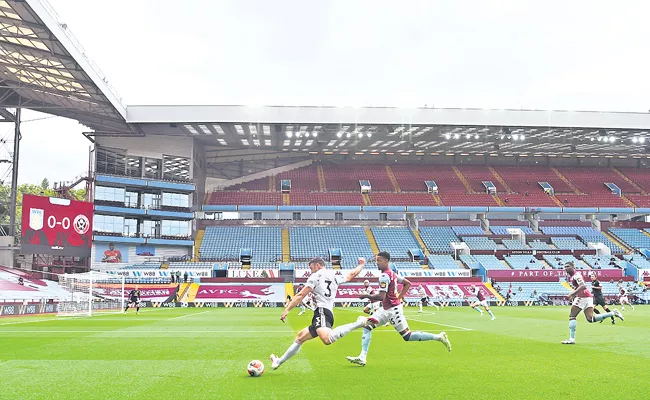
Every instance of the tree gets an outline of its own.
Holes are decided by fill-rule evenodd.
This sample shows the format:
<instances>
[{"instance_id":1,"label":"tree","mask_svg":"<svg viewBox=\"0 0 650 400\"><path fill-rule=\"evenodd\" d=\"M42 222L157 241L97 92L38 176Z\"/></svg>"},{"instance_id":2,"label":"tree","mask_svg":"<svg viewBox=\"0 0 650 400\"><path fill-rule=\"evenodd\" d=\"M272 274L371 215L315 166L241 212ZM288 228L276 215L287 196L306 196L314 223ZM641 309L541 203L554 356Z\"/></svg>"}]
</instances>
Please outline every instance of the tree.
<instances>
[{"instance_id":1,"label":"tree","mask_svg":"<svg viewBox=\"0 0 650 400\"><path fill-rule=\"evenodd\" d=\"M49 189L49 184L50 186L49 180L46 178L44 178L41 183L41 188L44 190Z\"/></svg>"}]
</instances>

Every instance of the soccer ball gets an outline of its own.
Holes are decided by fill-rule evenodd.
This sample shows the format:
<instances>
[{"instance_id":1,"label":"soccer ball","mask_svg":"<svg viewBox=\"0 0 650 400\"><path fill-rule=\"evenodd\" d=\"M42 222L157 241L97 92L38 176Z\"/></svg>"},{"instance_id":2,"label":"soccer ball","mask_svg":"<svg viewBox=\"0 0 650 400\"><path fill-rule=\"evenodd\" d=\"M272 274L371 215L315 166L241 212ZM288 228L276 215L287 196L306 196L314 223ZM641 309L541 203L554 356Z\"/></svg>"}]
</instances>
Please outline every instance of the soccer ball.
<instances>
[{"instance_id":1,"label":"soccer ball","mask_svg":"<svg viewBox=\"0 0 650 400\"><path fill-rule=\"evenodd\" d=\"M257 377L261 376L264 372L264 365L261 361L257 360L252 360L248 365L248 369L247 367L248 372L251 377Z\"/></svg>"}]
</instances>

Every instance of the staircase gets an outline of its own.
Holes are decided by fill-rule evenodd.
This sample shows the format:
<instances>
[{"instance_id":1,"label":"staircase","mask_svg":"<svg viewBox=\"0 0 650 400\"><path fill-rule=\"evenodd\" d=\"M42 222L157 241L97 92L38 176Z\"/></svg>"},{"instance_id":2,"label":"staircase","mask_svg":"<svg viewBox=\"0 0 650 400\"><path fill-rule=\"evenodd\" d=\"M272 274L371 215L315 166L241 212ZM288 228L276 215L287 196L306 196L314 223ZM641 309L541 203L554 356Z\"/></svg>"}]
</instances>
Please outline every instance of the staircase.
<instances>
[{"instance_id":1,"label":"staircase","mask_svg":"<svg viewBox=\"0 0 650 400\"><path fill-rule=\"evenodd\" d=\"M379 249L374 237L374 236L370 228L365 228L365 233L367 237L369 243L372 250L375 255L379 253Z\"/></svg>"},{"instance_id":2,"label":"staircase","mask_svg":"<svg viewBox=\"0 0 650 400\"><path fill-rule=\"evenodd\" d=\"M191 283L188 290L187 289L186 298L186 302L194 302L200 286L200 284L196 283Z\"/></svg>"},{"instance_id":3,"label":"staircase","mask_svg":"<svg viewBox=\"0 0 650 400\"><path fill-rule=\"evenodd\" d=\"M385 168L389 178L394 188L395 192L401 192L401 190L397 181L396 177L395 177L391 167L388 165L386 165Z\"/></svg>"},{"instance_id":4,"label":"staircase","mask_svg":"<svg viewBox=\"0 0 650 400\"><path fill-rule=\"evenodd\" d=\"M575 194L581 194L580 190L563 175L560 171L553 167L554 168L551 168L554 173L563 181L573 190Z\"/></svg>"},{"instance_id":5,"label":"staircase","mask_svg":"<svg viewBox=\"0 0 650 400\"><path fill-rule=\"evenodd\" d=\"M564 206L561 201L554 196L550 196L553 201L555 202L558 207L564 207Z\"/></svg>"},{"instance_id":6,"label":"staircase","mask_svg":"<svg viewBox=\"0 0 650 400\"><path fill-rule=\"evenodd\" d=\"M365 194L362 194L363 199L365 207L366 206L370 206L372 205L371 202L369 195L364 193Z\"/></svg>"},{"instance_id":7,"label":"staircase","mask_svg":"<svg viewBox=\"0 0 650 400\"><path fill-rule=\"evenodd\" d=\"M642 233L648 236L650 236L650 233L644 230L641 230Z\"/></svg>"},{"instance_id":8,"label":"staircase","mask_svg":"<svg viewBox=\"0 0 650 400\"><path fill-rule=\"evenodd\" d=\"M439 196L435 194L432 194L432 196L434 200L435 201L437 206L441 206L442 204L441 200Z\"/></svg>"},{"instance_id":9,"label":"staircase","mask_svg":"<svg viewBox=\"0 0 650 400\"><path fill-rule=\"evenodd\" d=\"M199 261L200 257L200 247L204 236L205 230L199 230L196 235L194 245L194 261Z\"/></svg>"},{"instance_id":10,"label":"staircase","mask_svg":"<svg viewBox=\"0 0 650 400\"><path fill-rule=\"evenodd\" d=\"M647 195L648 193L641 187L621 172L616 168L612 168L614 171L616 173L624 180L634 187L636 189L643 195Z\"/></svg>"},{"instance_id":11,"label":"staircase","mask_svg":"<svg viewBox=\"0 0 650 400\"><path fill-rule=\"evenodd\" d=\"M497 300L502 302L505 301L505 300L500 293L493 288L490 282L483 282L484 286L497 298Z\"/></svg>"},{"instance_id":12,"label":"staircase","mask_svg":"<svg viewBox=\"0 0 650 400\"><path fill-rule=\"evenodd\" d=\"M569 283L563 280L560 283L564 286L570 291L573 292L574 289L569 285Z\"/></svg>"},{"instance_id":13,"label":"staircase","mask_svg":"<svg viewBox=\"0 0 650 400\"><path fill-rule=\"evenodd\" d=\"M499 206L504 206L504 205L501 199L496 195L492 195L492 197L496 202Z\"/></svg>"},{"instance_id":14,"label":"staircase","mask_svg":"<svg viewBox=\"0 0 650 400\"><path fill-rule=\"evenodd\" d=\"M630 246L628 245L623 242L617 237L608 232L604 231L601 232L601 233L619 247L629 253L633 252L635 250Z\"/></svg>"},{"instance_id":15,"label":"staircase","mask_svg":"<svg viewBox=\"0 0 650 400\"><path fill-rule=\"evenodd\" d=\"M412 232L418 242L421 249L423 249L425 256L429 254L429 251L427 247L423 241L419 232L420 231L414 230Z\"/></svg>"},{"instance_id":16,"label":"staircase","mask_svg":"<svg viewBox=\"0 0 650 400\"><path fill-rule=\"evenodd\" d=\"M269 191L271 192L275 192L276 190L276 175L272 175L270 176L269 177Z\"/></svg>"},{"instance_id":17,"label":"staircase","mask_svg":"<svg viewBox=\"0 0 650 400\"><path fill-rule=\"evenodd\" d=\"M283 205L290 205L290 194L282 194L282 197Z\"/></svg>"},{"instance_id":18,"label":"staircase","mask_svg":"<svg viewBox=\"0 0 650 400\"><path fill-rule=\"evenodd\" d=\"M512 191L511 189L503 179L493 167L489 167L488 169L490 170L494 177L503 187L507 192L508 193L512 193Z\"/></svg>"},{"instance_id":19,"label":"staircase","mask_svg":"<svg viewBox=\"0 0 650 400\"><path fill-rule=\"evenodd\" d=\"M317 172L319 184L319 187L321 192L325 192L327 191L324 174L323 170L321 165L317 165Z\"/></svg>"},{"instance_id":20,"label":"staircase","mask_svg":"<svg viewBox=\"0 0 650 400\"><path fill-rule=\"evenodd\" d=\"M291 261L290 260L290 240L289 231L287 228L283 228L282 231L282 261L286 263Z\"/></svg>"},{"instance_id":21,"label":"staircase","mask_svg":"<svg viewBox=\"0 0 650 400\"><path fill-rule=\"evenodd\" d=\"M631 201L626 197L625 196L621 196L621 199L626 202L627 205L632 208L636 208L637 206Z\"/></svg>"},{"instance_id":22,"label":"staircase","mask_svg":"<svg viewBox=\"0 0 650 400\"><path fill-rule=\"evenodd\" d=\"M187 296L189 289L191 284L187 283L181 283L177 295L177 301L182 303L183 302L187 302L186 296Z\"/></svg>"},{"instance_id":23,"label":"staircase","mask_svg":"<svg viewBox=\"0 0 650 400\"><path fill-rule=\"evenodd\" d=\"M461 182L464 186L468 194L469 193L474 193L469 183L460 170L455 166L451 167Z\"/></svg>"}]
</instances>

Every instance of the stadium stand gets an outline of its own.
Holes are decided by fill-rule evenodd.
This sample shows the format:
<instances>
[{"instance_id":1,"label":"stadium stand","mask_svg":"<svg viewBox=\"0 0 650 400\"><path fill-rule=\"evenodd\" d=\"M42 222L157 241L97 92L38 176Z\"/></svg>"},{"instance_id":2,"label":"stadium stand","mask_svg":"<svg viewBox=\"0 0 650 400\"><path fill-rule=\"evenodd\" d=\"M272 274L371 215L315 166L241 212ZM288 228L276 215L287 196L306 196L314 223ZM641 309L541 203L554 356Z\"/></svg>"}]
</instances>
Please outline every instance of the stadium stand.
<instances>
[{"instance_id":1,"label":"stadium stand","mask_svg":"<svg viewBox=\"0 0 650 400\"><path fill-rule=\"evenodd\" d=\"M548 295L564 295L569 293L568 289L559 282L513 282L512 287L513 292L510 299L516 301L535 301ZM501 288L500 293L505 297L508 288L509 287Z\"/></svg>"},{"instance_id":2,"label":"stadium stand","mask_svg":"<svg viewBox=\"0 0 650 400\"><path fill-rule=\"evenodd\" d=\"M605 186L604 183L614 183L625 193L637 193L640 191L624 179L611 168L558 168L559 171L575 186L583 193L592 195L595 194L611 194L610 189Z\"/></svg>"},{"instance_id":3,"label":"stadium stand","mask_svg":"<svg viewBox=\"0 0 650 400\"><path fill-rule=\"evenodd\" d=\"M508 256L505 256L504 259L513 269L545 269L546 265L541 262L531 255L512 255Z\"/></svg>"},{"instance_id":4,"label":"stadium stand","mask_svg":"<svg viewBox=\"0 0 650 400\"><path fill-rule=\"evenodd\" d=\"M448 255L433 255L431 254L427 256L429 267L431 269L463 269L464 267L458 264L458 262Z\"/></svg>"},{"instance_id":5,"label":"stadium stand","mask_svg":"<svg viewBox=\"0 0 650 400\"><path fill-rule=\"evenodd\" d=\"M462 193L453 193L441 192L439 197L441 198L443 205L472 206L497 206L499 205L494 198L494 197L488 194L472 194L470 195Z\"/></svg>"},{"instance_id":6,"label":"stadium stand","mask_svg":"<svg viewBox=\"0 0 650 400\"><path fill-rule=\"evenodd\" d=\"M211 192L208 199L208 204L213 205L277 205L282 204L282 198L280 193L268 192L246 192L224 191Z\"/></svg>"},{"instance_id":7,"label":"stadium stand","mask_svg":"<svg viewBox=\"0 0 650 400\"><path fill-rule=\"evenodd\" d=\"M625 268L624 261L619 259L615 257L599 256L589 255L583 255L582 260L587 264L593 269L609 269L617 267L623 269Z\"/></svg>"},{"instance_id":8,"label":"stadium stand","mask_svg":"<svg viewBox=\"0 0 650 400\"><path fill-rule=\"evenodd\" d=\"M499 197L504 204L504 206L517 206L540 207L557 207L558 203L550 196L542 192L526 192L523 194L510 193L506 194L500 194Z\"/></svg>"},{"instance_id":9,"label":"stadium stand","mask_svg":"<svg viewBox=\"0 0 650 400\"><path fill-rule=\"evenodd\" d=\"M563 269L566 263L573 262L577 269L589 269L587 265L583 262L577 259L571 255L544 255L543 258L552 268L557 269Z\"/></svg>"},{"instance_id":10,"label":"stadium stand","mask_svg":"<svg viewBox=\"0 0 650 400\"><path fill-rule=\"evenodd\" d=\"M551 240L557 249L567 250L588 249L588 248L584 243L577 239L568 237L552 237Z\"/></svg>"},{"instance_id":11,"label":"stadium stand","mask_svg":"<svg viewBox=\"0 0 650 400\"><path fill-rule=\"evenodd\" d=\"M246 182L228 187L226 189L233 191L242 190L265 191L269 191L269 177L264 177L266 178L257 179Z\"/></svg>"},{"instance_id":12,"label":"stadium stand","mask_svg":"<svg viewBox=\"0 0 650 400\"><path fill-rule=\"evenodd\" d=\"M590 227L578 226L571 227L561 226L545 226L540 228L544 234L551 235L577 235L586 243L590 242L597 243L602 243L609 247L614 254L623 254L625 251L615 244L608 238L600 232ZM582 247L561 247L564 249L577 249L588 248L584 243ZM576 242L575 246L580 246Z\"/></svg>"},{"instance_id":13,"label":"stadium stand","mask_svg":"<svg viewBox=\"0 0 650 400\"><path fill-rule=\"evenodd\" d=\"M333 248L341 249L342 257L341 268L353 268L357 266L358 257L364 257L369 260L374 256L363 227L289 227L290 241L291 261L307 261L316 256L322 257L326 260L330 259L329 254L329 250Z\"/></svg>"},{"instance_id":14,"label":"stadium stand","mask_svg":"<svg viewBox=\"0 0 650 400\"><path fill-rule=\"evenodd\" d=\"M388 251L391 255L391 259L401 260L409 258L408 251L410 249L419 249L420 247L412 232L409 228L401 227L372 227L371 230L378 246L381 251Z\"/></svg>"},{"instance_id":15,"label":"stadium stand","mask_svg":"<svg viewBox=\"0 0 650 400\"><path fill-rule=\"evenodd\" d=\"M206 230L200 248L200 260L205 261L209 260L218 261L238 260L241 248L248 248L252 249L252 262L274 262L282 260L282 250L281 227L210 226Z\"/></svg>"},{"instance_id":16,"label":"stadium stand","mask_svg":"<svg viewBox=\"0 0 650 400\"><path fill-rule=\"evenodd\" d=\"M415 262L408 262L398 261L393 263L392 263L397 270L405 270L422 269L422 267L419 263Z\"/></svg>"},{"instance_id":17,"label":"stadium stand","mask_svg":"<svg viewBox=\"0 0 650 400\"><path fill-rule=\"evenodd\" d=\"M508 235L508 229L521 229L523 233L527 235L532 235L536 233L529 227L527 226L497 226L491 225L490 227L490 231L495 234L500 235Z\"/></svg>"},{"instance_id":18,"label":"stadium stand","mask_svg":"<svg viewBox=\"0 0 650 400\"><path fill-rule=\"evenodd\" d=\"M631 255L623 255L624 259L628 261L640 269L650 269L650 260L646 259L643 255L639 254L635 254Z\"/></svg>"},{"instance_id":19,"label":"stadium stand","mask_svg":"<svg viewBox=\"0 0 650 400\"><path fill-rule=\"evenodd\" d=\"M496 270L511 269L507 263L503 262L493 255L476 255L468 257L473 257L474 260L480 263L488 270ZM472 260L465 256L461 256L461 260L465 257L466 260Z\"/></svg>"},{"instance_id":20,"label":"stadium stand","mask_svg":"<svg viewBox=\"0 0 650 400\"><path fill-rule=\"evenodd\" d=\"M426 227L420 227L419 231L422 239L431 253L453 253L450 244L452 242L460 242L460 240L453 231L452 227L442 226L430 226Z\"/></svg>"},{"instance_id":21,"label":"stadium stand","mask_svg":"<svg viewBox=\"0 0 650 400\"><path fill-rule=\"evenodd\" d=\"M630 207L630 204L626 202L623 198L611 193L595 193L591 194L569 194L555 195L564 207Z\"/></svg>"},{"instance_id":22,"label":"stadium stand","mask_svg":"<svg viewBox=\"0 0 650 400\"><path fill-rule=\"evenodd\" d=\"M303 167L288 171L283 172L277 176L276 181L277 185L276 189L279 187L280 181L286 179L291 180L291 193L319 191L320 190L318 176L317 168L314 164L309 166Z\"/></svg>"},{"instance_id":23,"label":"stadium stand","mask_svg":"<svg viewBox=\"0 0 650 400\"><path fill-rule=\"evenodd\" d=\"M571 187L565 182L549 167L525 166L527 167L503 166L494 166L496 171L511 189L514 192L522 194L528 192L531 194L541 191L541 189L537 182L548 182L554 189L556 193L573 193Z\"/></svg>"},{"instance_id":24,"label":"stadium stand","mask_svg":"<svg viewBox=\"0 0 650 400\"><path fill-rule=\"evenodd\" d=\"M393 192L394 188L386 170L385 165L377 164L373 164L347 165L343 166L334 164L325 164L323 169L326 185L328 191L360 191L360 187L359 180L366 179L370 181L373 191L388 191Z\"/></svg>"},{"instance_id":25,"label":"stadium stand","mask_svg":"<svg viewBox=\"0 0 650 400\"><path fill-rule=\"evenodd\" d=\"M521 243L521 241L517 240L509 239L506 239L502 240L502 243L506 249L519 250L529 249L529 246L526 245Z\"/></svg>"},{"instance_id":26,"label":"stadium stand","mask_svg":"<svg viewBox=\"0 0 650 400\"><path fill-rule=\"evenodd\" d=\"M498 245L494 241L486 237L468 237L466 236L461 239L467 244L470 249L475 250L498 250Z\"/></svg>"},{"instance_id":27,"label":"stadium stand","mask_svg":"<svg viewBox=\"0 0 650 400\"><path fill-rule=\"evenodd\" d=\"M535 240L528 243L528 245L532 248L538 250L544 250L553 249L554 247L545 242L539 241L540 240Z\"/></svg>"},{"instance_id":28,"label":"stadium stand","mask_svg":"<svg viewBox=\"0 0 650 400\"><path fill-rule=\"evenodd\" d=\"M441 175L437 173L438 167L423 165L413 165L396 164L391 165L391 169L402 192L427 192L425 181L434 180L438 185L442 184L437 181L444 182L437 178ZM460 185L459 191L463 192L464 188L461 182L456 179L455 183ZM450 186L445 180L446 191L453 190L454 185Z\"/></svg>"},{"instance_id":29,"label":"stadium stand","mask_svg":"<svg viewBox=\"0 0 650 400\"><path fill-rule=\"evenodd\" d=\"M483 181L491 181L495 186L499 194L507 192L506 191L505 187L501 184L487 167L483 166L457 166L458 169L466 179L472 189L477 193L486 193L486 189L482 182Z\"/></svg>"},{"instance_id":30,"label":"stadium stand","mask_svg":"<svg viewBox=\"0 0 650 400\"><path fill-rule=\"evenodd\" d=\"M360 192L356 193L351 193L349 192L339 193L310 192L312 193L291 193L290 198L291 205L321 205L344 206L360 206L364 205L363 197Z\"/></svg>"},{"instance_id":31,"label":"stadium stand","mask_svg":"<svg viewBox=\"0 0 650 400\"><path fill-rule=\"evenodd\" d=\"M650 175L647 170L643 169L633 168L617 168L618 172L619 171L637 185L639 186L647 192L650 192ZM626 192L624 189L624 195Z\"/></svg>"},{"instance_id":32,"label":"stadium stand","mask_svg":"<svg viewBox=\"0 0 650 400\"><path fill-rule=\"evenodd\" d=\"M454 232L457 236L468 235L484 235L485 231L479 226L452 226L452 228Z\"/></svg>"},{"instance_id":33,"label":"stadium stand","mask_svg":"<svg viewBox=\"0 0 650 400\"><path fill-rule=\"evenodd\" d=\"M432 196L427 193L390 193L376 192L369 195L372 206L436 206L437 204Z\"/></svg>"},{"instance_id":34,"label":"stadium stand","mask_svg":"<svg viewBox=\"0 0 650 400\"><path fill-rule=\"evenodd\" d=\"M646 235L641 231L637 229L627 228L610 228L609 232L616 237L631 247L636 248L645 248L650 249L650 236Z\"/></svg>"}]
</instances>

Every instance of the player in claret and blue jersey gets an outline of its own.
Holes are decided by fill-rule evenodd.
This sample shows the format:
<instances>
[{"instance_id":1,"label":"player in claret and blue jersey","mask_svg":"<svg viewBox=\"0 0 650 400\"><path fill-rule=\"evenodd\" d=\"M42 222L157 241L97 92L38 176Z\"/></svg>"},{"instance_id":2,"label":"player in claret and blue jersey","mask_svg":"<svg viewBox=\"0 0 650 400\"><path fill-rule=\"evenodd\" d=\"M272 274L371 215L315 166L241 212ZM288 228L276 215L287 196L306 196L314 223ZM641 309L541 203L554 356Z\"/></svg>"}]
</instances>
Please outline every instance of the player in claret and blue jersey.
<instances>
[{"instance_id":1,"label":"player in claret and blue jersey","mask_svg":"<svg viewBox=\"0 0 650 400\"><path fill-rule=\"evenodd\" d=\"M476 298L477 296L477 301L470 304L471 308L477 311L483 316L483 311L477 307L483 307L487 313L488 312L491 317L491 320L495 320L497 318L495 316L489 308L489 305L487 299L484 294L479 287L472 285L471 288L471 292Z\"/></svg>"},{"instance_id":2,"label":"player in claret and blue jersey","mask_svg":"<svg viewBox=\"0 0 650 400\"><path fill-rule=\"evenodd\" d=\"M375 327L389 322L405 341L428 341L435 340L444 344L449 351L451 351L451 345L445 332L438 334L416 331L411 332L403 312L402 301L410 286L411 282L393 272L389 266L390 254L384 251L379 253L376 258L377 264L382 273L379 279L379 292L373 295L369 294L364 294L359 297L373 301L382 301L382 306L369 318L373 323L363 329L361 354L356 357L347 357L348 361L363 366L366 364L367 355L372 335L372 331ZM401 292L397 290L400 282L403 286Z\"/></svg>"},{"instance_id":3,"label":"player in claret and blue jersey","mask_svg":"<svg viewBox=\"0 0 650 400\"><path fill-rule=\"evenodd\" d=\"M573 262L569 262L565 265L565 269L567 276L567 281L574 290L568 296L569 300L573 302L570 312L569 322L570 338L562 342L562 344L575 344L575 336L577 324L576 317L583 310L586 319L589 323L598 322L610 317L615 316L623 320L622 314L616 309L612 312L602 314L594 315L594 311L593 296L587 288L584 279L580 273L576 271Z\"/></svg>"}]
</instances>

